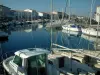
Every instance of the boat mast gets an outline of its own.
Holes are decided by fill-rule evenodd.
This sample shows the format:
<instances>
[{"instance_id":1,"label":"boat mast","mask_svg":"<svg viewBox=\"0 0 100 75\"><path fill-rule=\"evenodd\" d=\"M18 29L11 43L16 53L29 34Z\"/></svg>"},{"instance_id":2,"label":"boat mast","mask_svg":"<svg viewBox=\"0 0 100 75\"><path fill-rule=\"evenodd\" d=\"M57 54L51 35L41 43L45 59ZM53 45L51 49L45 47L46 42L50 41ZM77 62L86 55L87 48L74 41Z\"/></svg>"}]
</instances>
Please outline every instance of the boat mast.
<instances>
[{"instance_id":1,"label":"boat mast","mask_svg":"<svg viewBox=\"0 0 100 75\"><path fill-rule=\"evenodd\" d=\"M66 0L66 5L65 9L66 15L68 12L68 20L70 20L70 0ZM67 10L68 10L68 11L67 12Z\"/></svg>"},{"instance_id":2,"label":"boat mast","mask_svg":"<svg viewBox=\"0 0 100 75\"><path fill-rule=\"evenodd\" d=\"M100 19L100 14L98 12L97 14L99 17L99 21L97 27L97 31L96 42L96 51L98 48L98 32Z\"/></svg>"},{"instance_id":3,"label":"boat mast","mask_svg":"<svg viewBox=\"0 0 100 75\"><path fill-rule=\"evenodd\" d=\"M69 14L69 22L70 20L70 0L68 0L68 4Z\"/></svg>"},{"instance_id":4,"label":"boat mast","mask_svg":"<svg viewBox=\"0 0 100 75\"><path fill-rule=\"evenodd\" d=\"M91 20L92 16L92 8L93 0L92 0L90 12L90 24L89 28L91 26L91 22L92 18Z\"/></svg>"},{"instance_id":5,"label":"boat mast","mask_svg":"<svg viewBox=\"0 0 100 75\"><path fill-rule=\"evenodd\" d=\"M62 22L64 17L63 7L62 10Z\"/></svg>"},{"instance_id":6,"label":"boat mast","mask_svg":"<svg viewBox=\"0 0 100 75\"><path fill-rule=\"evenodd\" d=\"M91 26L92 16L92 15L93 3L94 0L92 0L90 11L90 21L89 30ZM89 46L90 42L88 45L88 49L89 51ZM90 31L89 34L90 35ZM90 36L89 37L90 40Z\"/></svg>"},{"instance_id":7,"label":"boat mast","mask_svg":"<svg viewBox=\"0 0 100 75\"><path fill-rule=\"evenodd\" d=\"M53 0L51 0L51 24L50 22L51 28L51 35L50 42L51 40L50 44L51 42L50 49L52 54L52 26L53 14L52 16L53 10Z\"/></svg>"}]
</instances>

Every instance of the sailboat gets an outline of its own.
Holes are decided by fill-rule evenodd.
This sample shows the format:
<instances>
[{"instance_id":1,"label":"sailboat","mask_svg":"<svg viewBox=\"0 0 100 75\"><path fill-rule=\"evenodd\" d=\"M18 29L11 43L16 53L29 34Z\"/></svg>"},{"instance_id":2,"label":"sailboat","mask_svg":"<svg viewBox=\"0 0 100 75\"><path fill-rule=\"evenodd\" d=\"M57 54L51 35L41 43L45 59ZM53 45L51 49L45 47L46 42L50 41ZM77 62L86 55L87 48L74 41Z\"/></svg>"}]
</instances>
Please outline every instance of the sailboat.
<instances>
[{"instance_id":1,"label":"sailboat","mask_svg":"<svg viewBox=\"0 0 100 75\"><path fill-rule=\"evenodd\" d=\"M71 31L78 32L82 31L81 28L81 26L79 25L73 24L75 23L70 23L70 0L68 0L69 13L69 20L66 24L62 25L62 28L67 31Z\"/></svg>"},{"instance_id":2,"label":"sailboat","mask_svg":"<svg viewBox=\"0 0 100 75\"><path fill-rule=\"evenodd\" d=\"M99 21L96 29L92 28L90 28L92 24L91 23L92 19L92 15L93 5L93 0L92 1L91 7L90 18L90 24L89 28L82 29L82 33L90 36L100 37L99 25L100 19L100 14L98 13L95 14L99 15Z\"/></svg>"}]
</instances>

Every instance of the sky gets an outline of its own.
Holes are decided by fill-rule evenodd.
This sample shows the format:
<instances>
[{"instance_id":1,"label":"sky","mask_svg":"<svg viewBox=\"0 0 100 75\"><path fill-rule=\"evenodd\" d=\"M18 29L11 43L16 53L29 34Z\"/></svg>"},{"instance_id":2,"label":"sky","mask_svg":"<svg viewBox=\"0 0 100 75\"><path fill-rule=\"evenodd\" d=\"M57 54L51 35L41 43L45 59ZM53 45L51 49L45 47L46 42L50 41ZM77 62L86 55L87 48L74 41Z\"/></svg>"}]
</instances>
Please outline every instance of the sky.
<instances>
[{"instance_id":1,"label":"sky","mask_svg":"<svg viewBox=\"0 0 100 75\"><path fill-rule=\"evenodd\" d=\"M32 9L36 10L40 12L50 12L51 11L50 4L51 0L0 0L0 4L2 4L9 7L14 10L23 10L29 8L27 9ZM89 16L89 14L91 6L92 0L70 0L70 13L73 14L81 16ZM56 11L61 11L65 9L66 4L66 0L53 0L53 10ZM96 10L96 7L99 6L100 6L100 0L94 0L95 4L94 2L93 8L93 12L97 11Z\"/></svg>"}]
</instances>

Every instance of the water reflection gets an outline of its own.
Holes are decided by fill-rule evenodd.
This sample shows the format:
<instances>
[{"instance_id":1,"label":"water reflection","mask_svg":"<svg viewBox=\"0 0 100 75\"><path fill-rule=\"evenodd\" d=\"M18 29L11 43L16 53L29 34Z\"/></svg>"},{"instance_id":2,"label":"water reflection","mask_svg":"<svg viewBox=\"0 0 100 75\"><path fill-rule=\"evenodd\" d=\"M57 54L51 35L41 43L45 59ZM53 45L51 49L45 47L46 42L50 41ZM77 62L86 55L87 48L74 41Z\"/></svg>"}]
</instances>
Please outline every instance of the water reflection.
<instances>
[{"instance_id":1,"label":"water reflection","mask_svg":"<svg viewBox=\"0 0 100 75\"><path fill-rule=\"evenodd\" d=\"M5 37L1 38L0 36L0 43L4 43L8 41L8 37Z\"/></svg>"},{"instance_id":2,"label":"water reflection","mask_svg":"<svg viewBox=\"0 0 100 75\"><path fill-rule=\"evenodd\" d=\"M30 48L36 47L45 48L50 48L50 35L51 29L49 28L45 28L44 25L40 24L31 24L27 25L21 25L11 26L4 30L7 32L8 32L9 35L8 40L9 38L8 42L6 42L2 43L2 48L5 52L14 51L21 49ZM65 46L69 48L77 48L88 49L88 43L89 45L91 50L95 49L94 48L94 47L93 43L95 42L92 42L83 38L84 37L80 37L82 36L81 33L71 33L70 31L70 33L60 29L61 28L53 28L53 43L55 43Z\"/></svg>"},{"instance_id":3,"label":"water reflection","mask_svg":"<svg viewBox=\"0 0 100 75\"><path fill-rule=\"evenodd\" d=\"M94 47L94 42L92 42L88 40L86 40L86 39L82 37L82 32L76 32L64 30L60 30L60 31L56 29L53 29L53 43L56 43L63 46L70 48L83 49L88 50L88 49L92 50L96 49ZM51 31L50 28L49 29L45 29L49 32L49 35Z\"/></svg>"},{"instance_id":4,"label":"water reflection","mask_svg":"<svg viewBox=\"0 0 100 75\"><path fill-rule=\"evenodd\" d=\"M6 32L0 30L0 43L3 43L8 41L8 36L10 35Z\"/></svg>"},{"instance_id":5,"label":"water reflection","mask_svg":"<svg viewBox=\"0 0 100 75\"><path fill-rule=\"evenodd\" d=\"M10 30L13 31L19 31L19 32L23 31L27 30L26 31L31 29L31 31L35 31L37 27L37 25L29 24L31 25L27 25L23 26L24 25L19 25L15 27L11 26L13 27L10 27Z\"/></svg>"},{"instance_id":6,"label":"water reflection","mask_svg":"<svg viewBox=\"0 0 100 75\"><path fill-rule=\"evenodd\" d=\"M9 37L9 41L8 42L3 44L2 47L5 51L16 51L16 50L28 48L35 47L49 48L49 43L50 45L49 38L48 39L49 35L48 34L43 27L43 29L37 29L38 27L38 25L26 25L24 26L20 26L12 27L10 28L11 32L11 35Z\"/></svg>"},{"instance_id":7,"label":"water reflection","mask_svg":"<svg viewBox=\"0 0 100 75\"><path fill-rule=\"evenodd\" d=\"M62 30L63 33L65 33L70 36L77 36L78 37L82 35L82 32L81 31L77 32L73 31Z\"/></svg>"}]
</instances>

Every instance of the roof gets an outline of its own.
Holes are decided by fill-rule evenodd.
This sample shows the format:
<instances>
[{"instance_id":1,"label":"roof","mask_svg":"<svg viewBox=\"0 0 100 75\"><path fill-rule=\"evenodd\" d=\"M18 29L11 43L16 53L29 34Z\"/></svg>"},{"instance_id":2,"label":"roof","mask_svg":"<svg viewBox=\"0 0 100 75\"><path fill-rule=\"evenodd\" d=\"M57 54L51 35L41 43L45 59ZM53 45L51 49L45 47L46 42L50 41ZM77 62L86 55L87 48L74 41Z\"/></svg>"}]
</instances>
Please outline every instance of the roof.
<instances>
[{"instance_id":1,"label":"roof","mask_svg":"<svg viewBox=\"0 0 100 75\"><path fill-rule=\"evenodd\" d=\"M25 12L27 11L19 10L13 10L16 12Z\"/></svg>"},{"instance_id":2,"label":"roof","mask_svg":"<svg viewBox=\"0 0 100 75\"><path fill-rule=\"evenodd\" d=\"M26 49L20 50L16 52L15 51L15 55L20 56L22 58L29 58L29 57L38 55L43 54L48 54L50 52L48 50L39 48L28 48L30 49Z\"/></svg>"},{"instance_id":3,"label":"roof","mask_svg":"<svg viewBox=\"0 0 100 75\"><path fill-rule=\"evenodd\" d=\"M26 9L23 11L30 12L34 12L32 11L36 12L36 10L30 9Z\"/></svg>"}]
</instances>

